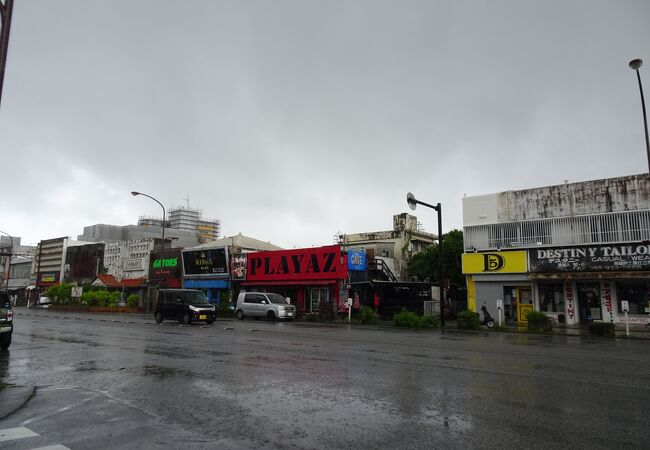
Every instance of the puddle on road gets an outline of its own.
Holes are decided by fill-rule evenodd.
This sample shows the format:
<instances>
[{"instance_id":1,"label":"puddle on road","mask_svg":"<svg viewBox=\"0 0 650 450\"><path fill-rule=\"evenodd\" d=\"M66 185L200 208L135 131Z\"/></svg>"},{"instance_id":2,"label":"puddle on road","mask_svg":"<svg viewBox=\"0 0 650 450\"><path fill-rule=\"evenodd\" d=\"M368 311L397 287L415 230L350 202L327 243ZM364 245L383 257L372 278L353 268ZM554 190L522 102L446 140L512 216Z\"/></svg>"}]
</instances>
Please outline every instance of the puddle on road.
<instances>
[{"instance_id":1,"label":"puddle on road","mask_svg":"<svg viewBox=\"0 0 650 450\"><path fill-rule=\"evenodd\" d=\"M142 367L142 374L146 376L154 376L161 379L165 379L178 376L185 376L192 375L192 373L186 370L167 367L151 364L147 364Z\"/></svg>"}]
</instances>

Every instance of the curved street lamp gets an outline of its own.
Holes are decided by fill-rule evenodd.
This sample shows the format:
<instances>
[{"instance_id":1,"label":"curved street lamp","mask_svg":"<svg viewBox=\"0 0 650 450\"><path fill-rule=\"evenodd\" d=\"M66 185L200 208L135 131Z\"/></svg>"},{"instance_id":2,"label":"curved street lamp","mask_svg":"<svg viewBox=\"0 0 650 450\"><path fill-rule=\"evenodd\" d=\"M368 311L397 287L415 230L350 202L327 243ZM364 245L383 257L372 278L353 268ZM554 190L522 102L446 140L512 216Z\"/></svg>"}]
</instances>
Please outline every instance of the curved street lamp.
<instances>
[{"instance_id":1,"label":"curved street lamp","mask_svg":"<svg viewBox=\"0 0 650 450\"><path fill-rule=\"evenodd\" d=\"M442 215L441 202L434 205L429 204L416 199L413 194L409 192L407 195L407 202L411 210L415 210L418 203L419 204L433 209L437 211L438 225L438 234L439 256L439 274L440 304L441 326L445 326L445 305L443 281L444 275L443 252L442 220Z\"/></svg>"},{"instance_id":2,"label":"curved street lamp","mask_svg":"<svg viewBox=\"0 0 650 450\"><path fill-rule=\"evenodd\" d=\"M0 230L0 233L4 234L10 238L10 247L8 255L2 255L4 256L8 256L7 262L6 265L7 270L6 271L5 286L5 290L8 290L10 271L10 267L11 261L13 254L13 237L7 233L3 231Z\"/></svg>"},{"instance_id":3,"label":"curved street lamp","mask_svg":"<svg viewBox=\"0 0 650 450\"><path fill-rule=\"evenodd\" d=\"M637 77L638 81L641 99L643 115L643 119L645 134L647 156L648 158L648 170L650 174L650 144L648 132L647 120L646 111L643 92L641 80L639 70L642 65L643 61L640 59L635 59L629 62L629 67L636 72Z\"/></svg>"},{"instance_id":4,"label":"curved street lamp","mask_svg":"<svg viewBox=\"0 0 650 450\"><path fill-rule=\"evenodd\" d=\"M162 233L163 247L164 249L165 235L165 230L166 214L165 209L161 202L160 202L155 198L147 194L135 191L133 191L130 193L134 196L136 196L141 195L149 198L153 200L160 205L163 211L162 224Z\"/></svg>"}]
</instances>

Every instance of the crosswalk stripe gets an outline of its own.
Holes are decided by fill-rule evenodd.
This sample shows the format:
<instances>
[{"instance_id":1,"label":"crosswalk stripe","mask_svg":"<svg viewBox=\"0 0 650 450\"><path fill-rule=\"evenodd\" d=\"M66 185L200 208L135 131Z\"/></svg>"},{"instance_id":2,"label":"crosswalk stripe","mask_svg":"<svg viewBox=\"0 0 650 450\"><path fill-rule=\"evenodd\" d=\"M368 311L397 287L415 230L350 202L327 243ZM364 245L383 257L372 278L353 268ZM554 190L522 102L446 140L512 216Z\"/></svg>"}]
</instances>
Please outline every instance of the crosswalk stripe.
<instances>
[{"instance_id":1,"label":"crosswalk stripe","mask_svg":"<svg viewBox=\"0 0 650 450\"><path fill-rule=\"evenodd\" d=\"M14 428L9 428L0 430L0 442L31 437L39 436L38 434L25 427L18 427Z\"/></svg>"}]
</instances>

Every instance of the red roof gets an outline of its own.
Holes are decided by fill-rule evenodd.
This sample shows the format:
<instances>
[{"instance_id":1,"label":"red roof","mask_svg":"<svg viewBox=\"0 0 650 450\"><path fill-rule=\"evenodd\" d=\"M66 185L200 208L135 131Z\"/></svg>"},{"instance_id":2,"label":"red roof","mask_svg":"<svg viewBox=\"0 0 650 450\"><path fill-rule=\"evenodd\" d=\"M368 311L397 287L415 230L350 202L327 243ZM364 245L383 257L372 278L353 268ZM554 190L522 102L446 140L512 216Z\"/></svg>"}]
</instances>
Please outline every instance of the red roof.
<instances>
[{"instance_id":1,"label":"red roof","mask_svg":"<svg viewBox=\"0 0 650 450\"><path fill-rule=\"evenodd\" d=\"M114 288L119 288L126 287L124 288L142 287L146 285L146 278L127 279L117 280L113 275L103 274L98 274L96 281L98 280L107 287Z\"/></svg>"}]
</instances>

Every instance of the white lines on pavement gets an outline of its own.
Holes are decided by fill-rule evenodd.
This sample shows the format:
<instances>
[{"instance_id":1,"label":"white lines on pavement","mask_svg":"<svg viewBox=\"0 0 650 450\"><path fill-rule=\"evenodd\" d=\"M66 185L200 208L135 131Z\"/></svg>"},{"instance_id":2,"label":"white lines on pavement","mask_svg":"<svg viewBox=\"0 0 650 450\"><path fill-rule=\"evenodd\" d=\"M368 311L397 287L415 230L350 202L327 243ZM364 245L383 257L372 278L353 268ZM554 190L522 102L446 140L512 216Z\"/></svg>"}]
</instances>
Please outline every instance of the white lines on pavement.
<instances>
[{"instance_id":1,"label":"white lines on pavement","mask_svg":"<svg viewBox=\"0 0 650 450\"><path fill-rule=\"evenodd\" d=\"M0 429L0 442L6 442L26 438L36 437L40 436L40 435L25 427L16 427L14 428ZM33 450L72 450L65 446L58 444L54 445L46 446L32 449Z\"/></svg>"},{"instance_id":2,"label":"white lines on pavement","mask_svg":"<svg viewBox=\"0 0 650 450\"><path fill-rule=\"evenodd\" d=\"M58 444L59 445L54 445L32 449L33 450L71 450L71 449L65 446Z\"/></svg>"},{"instance_id":3,"label":"white lines on pavement","mask_svg":"<svg viewBox=\"0 0 650 450\"><path fill-rule=\"evenodd\" d=\"M17 427L13 428L9 428L0 430L0 442L31 437L39 436L38 434L25 427Z\"/></svg>"}]
</instances>

